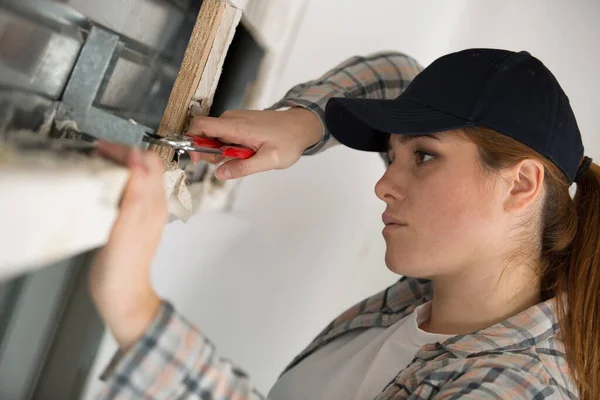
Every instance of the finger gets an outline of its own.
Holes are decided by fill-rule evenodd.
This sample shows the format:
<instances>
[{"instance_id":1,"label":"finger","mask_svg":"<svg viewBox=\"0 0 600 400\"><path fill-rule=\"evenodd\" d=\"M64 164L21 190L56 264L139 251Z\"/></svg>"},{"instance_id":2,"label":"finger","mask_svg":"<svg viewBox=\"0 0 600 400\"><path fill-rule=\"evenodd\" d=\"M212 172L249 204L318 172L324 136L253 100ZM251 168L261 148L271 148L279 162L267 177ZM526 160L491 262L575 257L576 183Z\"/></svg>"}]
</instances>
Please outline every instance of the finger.
<instances>
[{"instance_id":1,"label":"finger","mask_svg":"<svg viewBox=\"0 0 600 400\"><path fill-rule=\"evenodd\" d=\"M127 165L130 151L129 147L115 143L99 140L96 143L96 149L99 154L116 162L123 165Z\"/></svg>"},{"instance_id":2,"label":"finger","mask_svg":"<svg viewBox=\"0 0 600 400\"><path fill-rule=\"evenodd\" d=\"M160 199L166 203L165 190L163 176L165 168L165 164L158 154L151 152L147 152L143 154L149 171L147 182L145 183L152 192L149 196L153 197L152 203L155 204L161 203Z\"/></svg>"},{"instance_id":3,"label":"finger","mask_svg":"<svg viewBox=\"0 0 600 400\"><path fill-rule=\"evenodd\" d=\"M138 210L143 202L145 197L143 192L145 187L144 182L147 178L148 175L143 166L137 165L130 169L130 172L128 181L122 196L120 204L121 214L126 215L132 215L127 211L131 209ZM126 219L128 217L122 217Z\"/></svg>"},{"instance_id":4,"label":"finger","mask_svg":"<svg viewBox=\"0 0 600 400\"><path fill-rule=\"evenodd\" d=\"M143 158L146 168L151 174L156 175L163 175L165 165L163 161L157 153L151 151L147 151L143 153Z\"/></svg>"},{"instance_id":5,"label":"finger","mask_svg":"<svg viewBox=\"0 0 600 400\"><path fill-rule=\"evenodd\" d=\"M143 160L146 165L139 165L133 166L130 170L130 177L124 192L121 204L121 211L132 209L136 210L132 215L144 214L148 217L158 209L165 200L164 186L163 182L162 175L156 172L152 173L148 169L156 170L158 165L150 166L156 162L152 155L144 155L145 160Z\"/></svg>"},{"instance_id":6,"label":"finger","mask_svg":"<svg viewBox=\"0 0 600 400\"><path fill-rule=\"evenodd\" d=\"M142 168L144 170L149 170L143 158L143 155L140 149L134 148L128 148L126 164L130 169L138 168Z\"/></svg>"},{"instance_id":7,"label":"finger","mask_svg":"<svg viewBox=\"0 0 600 400\"><path fill-rule=\"evenodd\" d=\"M158 155L152 152L143 152L137 148L131 148L128 154L126 164L130 171L129 179L121 200L121 208L133 207L148 198L152 191L153 186L157 186L157 181L162 189L162 181L161 177L164 164ZM164 188L160 191L164 193Z\"/></svg>"},{"instance_id":8,"label":"finger","mask_svg":"<svg viewBox=\"0 0 600 400\"><path fill-rule=\"evenodd\" d=\"M277 168L278 164L277 156L275 151L263 149L264 150L258 152L253 156L247 159L234 159L226 162L215 170L217 179L223 180L241 178L253 174Z\"/></svg>"},{"instance_id":9,"label":"finger","mask_svg":"<svg viewBox=\"0 0 600 400\"><path fill-rule=\"evenodd\" d=\"M218 118L202 116L195 116L191 122L187 134L198 136L205 136L219 139L224 142L229 143L235 143L250 146L251 144L246 142L248 136L241 134L238 123L235 119L227 118Z\"/></svg>"},{"instance_id":10,"label":"finger","mask_svg":"<svg viewBox=\"0 0 600 400\"><path fill-rule=\"evenodd\" d=\"M190 157L194 163L196 163L200 161L204 161L211 164L218 164L224 161L225 158L223 156L216 154L211 154L196 152L189 152Z\"/></svg>"},{"instance_id":11,"label":"finger","mask_svg":"<svg viewBox=\"0 0 600 400\"><path fill-rule=\"evenodd\" d=\"M127 191L123 197L122 210L131 209L135 208L137 210L131 215L141 213L146 218L153 218L165 214L167 209L167 203L162 176L157 175L153 175L143 172L137 172L132 175L133 179L131 181Z\"/></svg>"},{"instance_id":12,"label":"finger","mask_svg":"<svg viewBox=\"0 0 600 400\"><path fill-rule=\"evenodd\" d=\"M204 116L194 116L190 122L189 127L185 134L196 136L209 136L214 137L224 133L227 130L226 125L223 121L218 119L219 118Z\"/></svg>"}]
</instances>

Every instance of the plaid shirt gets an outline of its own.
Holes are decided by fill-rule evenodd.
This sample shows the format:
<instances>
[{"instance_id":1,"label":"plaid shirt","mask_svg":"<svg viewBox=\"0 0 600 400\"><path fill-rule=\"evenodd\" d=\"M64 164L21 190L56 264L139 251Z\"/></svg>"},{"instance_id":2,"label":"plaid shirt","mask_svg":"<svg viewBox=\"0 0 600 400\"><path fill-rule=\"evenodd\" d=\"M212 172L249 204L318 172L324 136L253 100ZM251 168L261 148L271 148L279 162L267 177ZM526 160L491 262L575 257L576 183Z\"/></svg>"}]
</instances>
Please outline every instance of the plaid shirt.
<instances>
[{"instance_id":1,"label":"plaid shirt","mask_svg":"<svg viewBox=\"0 0 600 400\"><path fill-rule=\"evenodd\" d=\"M434 343L423 346L408 366L399 370L397 376L382 391L376 399L531 399L577 399L577 391L570 377L563 344L559 338L555 299L550 299L502 322L471 334L455 336L441 343ZM231 400L262 399L245 373L229 361L218 357L213 344L185 318L177 313L169 302L163 301L159 312L141 339L125 354L117 353L101 378L105 383L99 399L226 399ZM399 53L385 52L366 57L353 57L319 79L293 87L283 99L272 107L299 106L309 109L322 119L327 100L333 96L383 98L396 98L422 68L412 59ZM415 308L432 298L430 281L403 277L394 285L350 308L323 330L305 350L292 361L286 371L323 346L347 332L360 328L388 327L411 313ZM320 143L307 150L305 154L313 154L331 145L333 140L325 129Z\"/></svg>"}]
</instances>

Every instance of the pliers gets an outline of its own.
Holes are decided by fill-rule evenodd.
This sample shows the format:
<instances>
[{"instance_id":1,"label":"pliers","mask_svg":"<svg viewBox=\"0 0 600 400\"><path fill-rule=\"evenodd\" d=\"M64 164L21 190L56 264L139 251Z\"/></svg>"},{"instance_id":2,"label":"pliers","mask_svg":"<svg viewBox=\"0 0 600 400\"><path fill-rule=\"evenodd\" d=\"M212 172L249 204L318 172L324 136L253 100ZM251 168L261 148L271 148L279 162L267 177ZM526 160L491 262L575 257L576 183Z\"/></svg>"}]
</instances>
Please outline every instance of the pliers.
<instances>
[{"instance_id":1,"label":"pliers","mask_svg":"<svg viewBox=\"0 0 600 400\"><path fill-rule=\"evenodd\" d=\"M172 148L178 155L188 152L199 152L211 154L215 154L230 158L246 159L252 157L256 151L246 147L237 146L225 143L217 139L211 138L187 135L177 135L161 136L154 133L146 132L143 141L148 143Z\"/></svg>"}]
</instances>

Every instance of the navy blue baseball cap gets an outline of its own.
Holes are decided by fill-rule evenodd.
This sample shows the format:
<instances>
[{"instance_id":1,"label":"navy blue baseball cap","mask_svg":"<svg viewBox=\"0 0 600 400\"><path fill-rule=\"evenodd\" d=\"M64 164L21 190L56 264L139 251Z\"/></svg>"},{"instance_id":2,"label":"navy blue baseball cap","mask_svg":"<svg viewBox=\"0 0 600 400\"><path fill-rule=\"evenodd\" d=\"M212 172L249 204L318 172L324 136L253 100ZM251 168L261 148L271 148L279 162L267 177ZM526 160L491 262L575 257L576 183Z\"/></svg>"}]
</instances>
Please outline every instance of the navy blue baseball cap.
<instances>
[{"instance_id":1,"label":"navy blue baseball cap","mask_svg":"<svg viewBox=\"0 0 600 400\"><path fill-rule=\"evenodd\" d=\"M426 134L473 126L486 127L508 136L530 147L557 165L571 183L575 181L584 152L581 135L568 98L551 72L537 59L526 51L516 52L494 49L470 49L442 56L419 73L400 96L395 99L332 98L326 105L325 122L328 129L337 140L348 147L366 151L383 152L387 151L388 134Z\"/></svg>"}]
</instances>

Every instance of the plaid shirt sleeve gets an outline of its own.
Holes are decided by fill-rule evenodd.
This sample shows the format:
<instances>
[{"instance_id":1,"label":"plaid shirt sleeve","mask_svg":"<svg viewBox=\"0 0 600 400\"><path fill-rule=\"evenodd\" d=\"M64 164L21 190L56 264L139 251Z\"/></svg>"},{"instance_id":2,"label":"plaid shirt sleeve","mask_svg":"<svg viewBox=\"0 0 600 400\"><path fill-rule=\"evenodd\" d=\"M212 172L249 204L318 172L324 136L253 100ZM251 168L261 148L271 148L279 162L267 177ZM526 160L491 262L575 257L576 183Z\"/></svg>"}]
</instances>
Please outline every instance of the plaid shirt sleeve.
<instances>
[{"instance_id":1,"label":"plaid shirt sleeve","mask_svg":"<svg viewBox=\"0 0 600 400\"><path fill-rule=\"evenodd\" d=\"M228 360L219 358L216 354L214 345L186 319L177 313L169 302L163 301L158 313L141 339L125 354L117 353L100 378L105 382L96 399L175 399L256 400L265 398L253 388L247 375Z\"/></svg>"},{"instance_id":2,"label":"plaid shirt sleeve","mask_svg":"<svg viewBox=\"0 0 600 400\"><path fill-rule=\"evenodd\" d=\"M296 106L305 108L316 114L323 124L324 128L322 140L305 151L305 155L315 154L337 143L325 127L324 120L324 111L328 100L333 97L350 97L384 99L392 99L400 95L412 80L423 68L413 58L398 52L385 51L376 53L366 56L355 56L343 62L315 80L299 84L290 89L282 99L268 109L275 109L288 106Z\"/></svg>"},{"instance_id":3,"label":"plaid shirt sleeve","mask_svg":"<svg viewBox=\"0 0 600 400\"><path fill-rule=\"evenodd\" d=\"M163 301L159 312L144 335L133 347L123 354L117 353L101 377L105 384L97 399L179 399L256 400L265 398L255 390L246 374L229 361L218 357L213 344L189 322L175 311L169 302ZM283 98L269 109L275 109L288 106L300 106L312 111L323 121L326 103L332 97L355 97L391 99L399 95L423 68L413 59L398 52L382 52L364 57L353 57L337 66L316 80L296 85ZM335 144L329 132L324 128L322 141L306 150L304 154L314 154Z\"/></svg>"}]
</instances>

